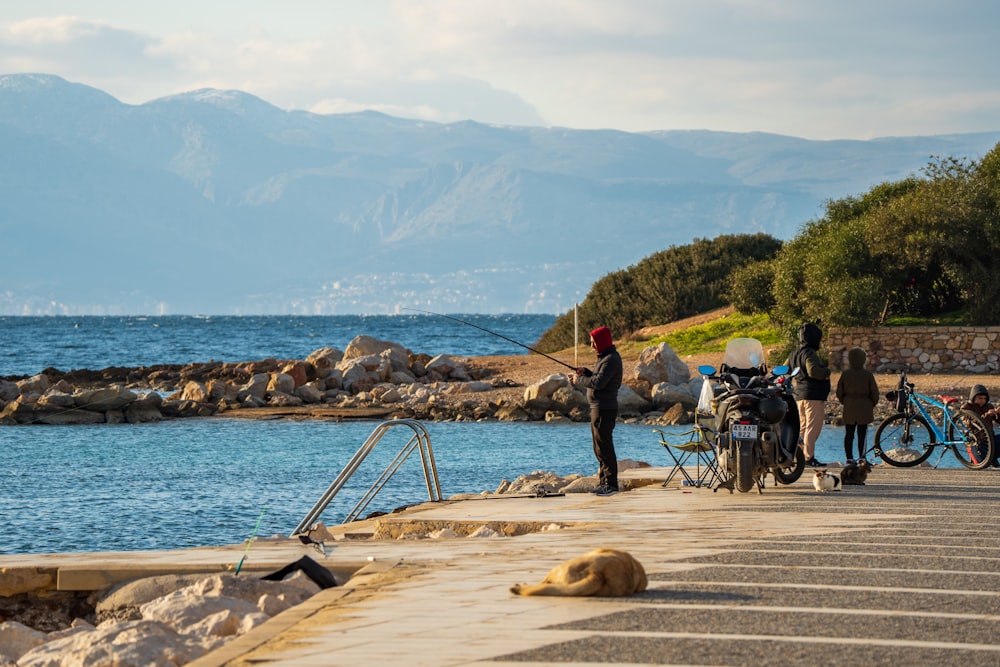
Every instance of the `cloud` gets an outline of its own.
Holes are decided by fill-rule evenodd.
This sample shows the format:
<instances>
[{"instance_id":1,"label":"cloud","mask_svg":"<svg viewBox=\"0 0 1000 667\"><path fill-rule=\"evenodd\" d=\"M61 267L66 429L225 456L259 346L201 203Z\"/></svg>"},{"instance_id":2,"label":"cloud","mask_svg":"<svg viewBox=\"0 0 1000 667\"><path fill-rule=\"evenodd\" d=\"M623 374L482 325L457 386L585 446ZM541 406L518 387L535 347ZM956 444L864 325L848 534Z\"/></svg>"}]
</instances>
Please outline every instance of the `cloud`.
<instances>
[{"instance_id":1,"label":"cloud","mask_svg":"<svg viewBox=\"0 0 1000 667\"><path fill-rule=\"evenodd\" d=\"M206 8L188 0L176 0L169 14L149 18L111 2L98 2L90 18L63 16L32 18L3 24L0 8L0 72L46 72L98 87L127 102L140 103L160 96L207 87L244 90L281 107L328 111L374 109L395 115L448 122L470 118L490 123L640 130L704 128L737 131L763 130L814 138L833 138L896 134L904 127L921 134L995 129L1000 110L993 96L980 93L1000 89L993 26L1000 10L988 0L912 0L903 12L894 3L851 0L829 3L782 0L508 0L499 3L482 0L370 0L363 7L304 0L291 12L250 3L236 16L215 5Z\"/></svg>"}]
</instances>

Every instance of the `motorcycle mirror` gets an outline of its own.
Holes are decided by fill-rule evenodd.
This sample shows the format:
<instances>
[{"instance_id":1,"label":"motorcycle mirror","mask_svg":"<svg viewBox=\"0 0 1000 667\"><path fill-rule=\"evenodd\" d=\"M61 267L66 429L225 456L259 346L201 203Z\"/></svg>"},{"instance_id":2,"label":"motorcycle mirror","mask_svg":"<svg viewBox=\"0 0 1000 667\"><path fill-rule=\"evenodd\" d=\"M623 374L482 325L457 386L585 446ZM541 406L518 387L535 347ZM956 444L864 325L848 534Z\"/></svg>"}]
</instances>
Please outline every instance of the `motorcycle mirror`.
<instances>
[{"instance_id":1,"label":"motorcycle mirror","mask_svg":"<svg viewBox=\"0 0 1000 667\"><path fill-rule=\"evenodd\" d=\"M787 365L781 365L775 366L772 370L773 375L784 375L788 373L790 369Z\"/></svg>"},{"instance_id":2,"label":"motorcycle mirror","mask_svg":"<svg viewBox=\"0 0 1000 667\"><path fill-rule=\"evenodd\" d=\"M716 371L716 367L709 365L700 365L698 368L698 372L702 375L710 376L715 375Z\"/></svg>"}]
</instances>

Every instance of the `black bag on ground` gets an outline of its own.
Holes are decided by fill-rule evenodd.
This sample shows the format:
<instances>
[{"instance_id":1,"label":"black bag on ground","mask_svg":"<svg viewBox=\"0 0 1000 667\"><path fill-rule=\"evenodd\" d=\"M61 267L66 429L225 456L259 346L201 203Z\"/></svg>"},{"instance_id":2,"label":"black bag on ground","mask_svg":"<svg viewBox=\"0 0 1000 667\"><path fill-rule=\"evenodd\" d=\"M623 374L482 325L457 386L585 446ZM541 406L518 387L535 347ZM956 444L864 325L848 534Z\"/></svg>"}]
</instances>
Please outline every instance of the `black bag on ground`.
<instances>
[{"instance_id":1,"label":"black bag on ground","mask_svg":"<svg viewBox=\"0 0 1000 667\"><path fill-rule=\"evenodd\" d=\"M261 580L280 581L296 571L300 570L322 589L330 588L337 586L337 582L330 571L320 565L308 556L303 556L298 560L288 565L275 572L261 577Z\"/></svg>"}]
</instances>

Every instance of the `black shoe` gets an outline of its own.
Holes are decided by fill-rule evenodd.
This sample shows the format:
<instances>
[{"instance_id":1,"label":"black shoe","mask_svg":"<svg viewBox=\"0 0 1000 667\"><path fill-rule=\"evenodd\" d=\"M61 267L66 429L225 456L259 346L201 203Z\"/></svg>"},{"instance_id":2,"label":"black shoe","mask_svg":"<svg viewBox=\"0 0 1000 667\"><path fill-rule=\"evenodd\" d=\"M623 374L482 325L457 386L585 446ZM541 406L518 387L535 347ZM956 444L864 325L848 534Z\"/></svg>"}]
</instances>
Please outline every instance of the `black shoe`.
<instances>
[{"instance_id":1,"label":"black shoe","mask_svg":"<svg viewBox=\"0 0 1000 667\"><path fill-rule=\"evenodd\" d=\"M811 467L818 468L827 467L827 464L819 461L815 457L808 459L805 463L806 467Z\"/></svg>"},{"instance_id":2,"label":"black shoe","mask_svg":"<svg viewBox=\"0 0 1000 667\"><path fill-rule=\"evenodd\" d=\"M618 493L618 490L619 489L605 486L599 486L594 492L595 495L600 496L610 496Z\"/></svg>"}]
</instances>

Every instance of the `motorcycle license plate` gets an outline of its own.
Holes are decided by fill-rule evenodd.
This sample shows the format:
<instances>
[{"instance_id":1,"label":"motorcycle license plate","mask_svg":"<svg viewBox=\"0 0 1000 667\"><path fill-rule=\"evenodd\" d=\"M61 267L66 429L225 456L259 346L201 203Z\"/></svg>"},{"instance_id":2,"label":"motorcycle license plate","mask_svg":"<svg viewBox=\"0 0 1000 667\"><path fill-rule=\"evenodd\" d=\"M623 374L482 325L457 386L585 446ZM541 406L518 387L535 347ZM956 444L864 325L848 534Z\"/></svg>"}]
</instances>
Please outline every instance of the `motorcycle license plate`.
<instances>
[{"instance_id":1,"label":"motorcycle license plate","mask_svg":"<svg viewBox=\"0 0 1000 667\"><path fill-rule=\"evenodd\" d=\"M757 424L743 424L737 423L732 425L732 438L742 440L753 440L757 439Z\"/></svg>"}]
</instances>

